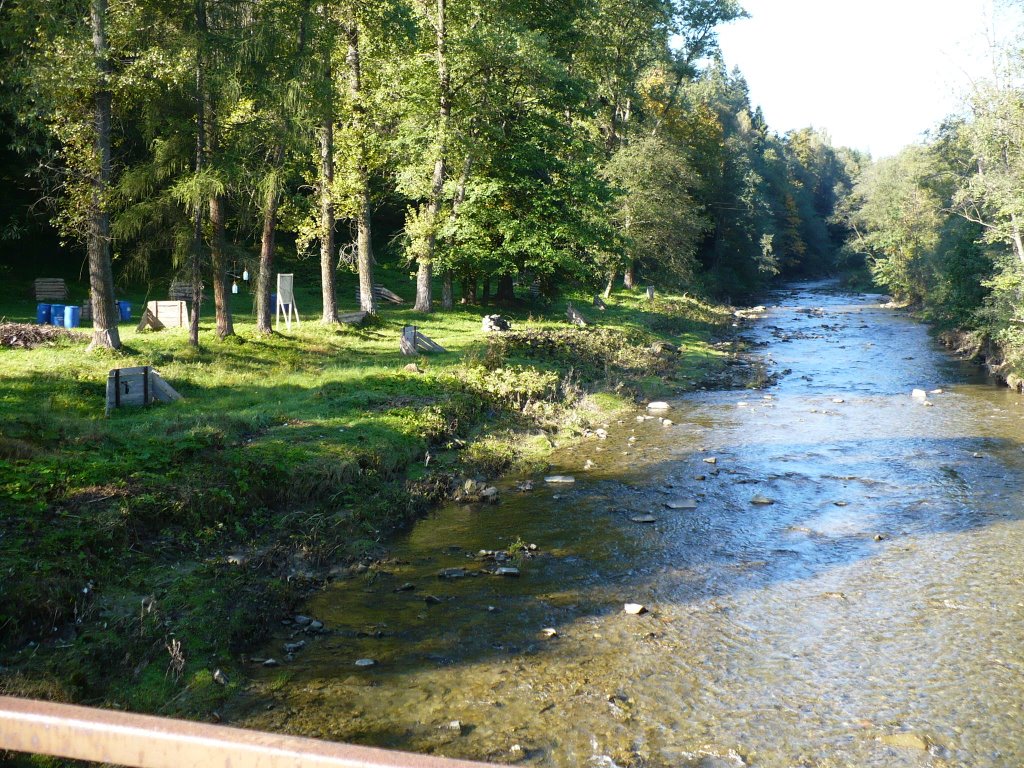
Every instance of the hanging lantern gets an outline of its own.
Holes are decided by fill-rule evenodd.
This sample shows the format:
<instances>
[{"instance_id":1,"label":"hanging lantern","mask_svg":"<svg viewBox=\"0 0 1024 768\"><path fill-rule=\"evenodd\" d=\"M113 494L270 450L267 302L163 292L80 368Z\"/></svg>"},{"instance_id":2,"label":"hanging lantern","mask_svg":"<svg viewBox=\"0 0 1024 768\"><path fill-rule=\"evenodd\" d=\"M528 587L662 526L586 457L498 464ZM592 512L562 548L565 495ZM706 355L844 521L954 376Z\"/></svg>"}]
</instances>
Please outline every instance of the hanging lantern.
<instances>
[{"instance_id":1,"label":"hanging lantern","mask_svg":"<svg viewBox=\"0 0 1024 768\"><path fill-rule=\"evenodd\" d=\"M239 292L239 287L237 281L233 281L232 288L232 294L238 294Z\"/></svg>"},{"instance_id":2,"label":"hanging lantern","mask_svg":"<svg viewBox=\"0 0 1024 768\"><path fill-rule=\"evenodd\" d=\"M243 271L242 279L247 282L249 279L249 273L247 269Z\"/></svg>"}]
</instances>

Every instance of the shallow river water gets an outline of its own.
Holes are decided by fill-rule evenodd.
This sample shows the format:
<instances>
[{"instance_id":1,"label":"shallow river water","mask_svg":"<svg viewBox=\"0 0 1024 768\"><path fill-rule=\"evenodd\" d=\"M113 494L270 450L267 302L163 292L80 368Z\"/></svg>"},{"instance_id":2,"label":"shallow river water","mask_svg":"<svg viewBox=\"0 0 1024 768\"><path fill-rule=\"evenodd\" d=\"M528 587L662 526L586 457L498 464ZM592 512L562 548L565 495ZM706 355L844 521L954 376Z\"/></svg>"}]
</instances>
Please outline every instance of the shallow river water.
<instances>
[{"instance_id":1,"label":"shallow river water","mask_svg":"<svg viewBox=\"0 0 1024 768\"><path fill-rule=\"evenodd\" d=\"M766 315L745 332L771 371L790 371L768 390L699 392L671 402L672 427L655 420L610 423L606 440L593 439L558 456L556 471L576 477L573 485L536 484L535 491L520 494L509 480L496 506L449 506L418 525L393 547L394 563L331 585L305 611L327 626L288 662L261 672L246 726L388 747L536 766L1022 766L1024 762L1024 411L1020 396L996 387L946 356L911 318L879 306L879 297L837 293L821 285L803 285L772 294ZM518 579L476 572L496 567L476 556L480 550L513 550ZM464 578L439 579L445 568L467 569ZM624 603L643 603L648 612L629 616ZM936 391L925 402L910 395L914 388ZM527 557L516 544L538 545Z\"/></svg>"}]
</instances>

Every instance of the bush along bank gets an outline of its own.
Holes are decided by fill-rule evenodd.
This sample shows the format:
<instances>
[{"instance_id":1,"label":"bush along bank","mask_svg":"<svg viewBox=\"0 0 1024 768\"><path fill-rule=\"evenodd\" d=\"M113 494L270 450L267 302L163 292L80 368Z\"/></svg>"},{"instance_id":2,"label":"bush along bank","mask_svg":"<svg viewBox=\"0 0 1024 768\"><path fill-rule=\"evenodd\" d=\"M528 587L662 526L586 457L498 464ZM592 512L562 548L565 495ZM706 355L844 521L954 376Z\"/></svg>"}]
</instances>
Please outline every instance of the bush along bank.
<instances>
[{"instance_id":1,"label":"bush along bank","mask_svg":"<svg viewBox=\"0 0 1024 768\"><path fill-rule=\"evenodd\" d=\"M732 311L683 296L648 301L626 293L610 301L594 328L512 314L513 331L482 334L480 310L424 316L393 310L364 330L306 324L289 334L258 338L249 326L222 343L207 337L200 352L186 347L183 333L135 334L125 328L126 352L85 354L83 339L67 335L0 349L0 483L2 583L0 587L0 692L164 714L204 717L216 710L245 674L236 660L331 574L377 558L388 537L470 482L484 482L504 472L541 470L553 442L568 440L638 400L667 396L701 386L744 383L733 342L713 342L733 329ZM107 370L136 365L153 365L185 398L177 403L102 415ZM450 352L411 361L396 352L400 326L412 321Z\"/></svg>"}]
</instances>

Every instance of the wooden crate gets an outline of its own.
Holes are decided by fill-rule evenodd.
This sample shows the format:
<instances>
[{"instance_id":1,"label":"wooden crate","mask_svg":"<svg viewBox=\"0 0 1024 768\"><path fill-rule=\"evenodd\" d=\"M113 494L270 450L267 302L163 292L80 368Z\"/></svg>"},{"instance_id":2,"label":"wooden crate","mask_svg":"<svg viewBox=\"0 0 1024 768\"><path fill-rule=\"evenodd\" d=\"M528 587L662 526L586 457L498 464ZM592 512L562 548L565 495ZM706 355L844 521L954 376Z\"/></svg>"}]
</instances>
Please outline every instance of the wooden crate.
<instances>
[{"instance_id":1,"label":"wooden crate","mask_svg":"<svg viewBox=\"0 0 1024 768\"><path fill-rule=\"evenodd\" d=\"M35 300L43 302L48 301L66 301L68 297L68 290L64 279L60 278L39 278L33 281L33 288Z\"/></svg>"}]
</instances>

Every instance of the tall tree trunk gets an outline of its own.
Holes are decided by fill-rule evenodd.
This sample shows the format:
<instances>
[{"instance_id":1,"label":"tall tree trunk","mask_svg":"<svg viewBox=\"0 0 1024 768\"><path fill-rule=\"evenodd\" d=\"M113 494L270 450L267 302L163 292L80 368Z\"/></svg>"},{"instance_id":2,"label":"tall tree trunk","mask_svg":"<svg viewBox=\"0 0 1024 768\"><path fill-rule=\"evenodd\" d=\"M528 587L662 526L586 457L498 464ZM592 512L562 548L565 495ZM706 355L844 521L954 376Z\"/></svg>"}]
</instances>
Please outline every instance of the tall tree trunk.
<instances>
[{"instance_id":1,"label":"tall tree trunk","mask_svg":"<svg viewBox=\"0 0 1024 768\"><path fill-rule=\"evenodd\" d=\"M256 307L256 332L262 334L272 334L271 321L272 310L270 300L277 220L280 196L276 179L265 190L263 205L263 221L260 256L257 273L255 297ZM274 173L279 168L284 154L284 144L280 141L275 147L270 163Z\"/></svg>"},{"instance_id":2,"label":"tall tree trunk","mask_svg":"<svg viewBox=\"0 0 1024 768\"><path fill-rule=\"evenodd\" d=\"M1014 253L1024 265L1024 239L1022 235L1019 221L1016 214L1011 213L1012 241Z\"/></svg>"},{"instance_id":3,"label":"tall tree trunk","mask_svg":"<svg viewBox=\"0 0 1024 768\"><path fill-rule=\"evenodd\" d=\"M472 166L472 156L467 153L452 204L451 218L455 219L461 206L465 199L469 176ZM454 305L453 272L450 268L445 270L442 276L442 310L452 310Z\"/></svg>"},{"instance_id":4,"label":"tall tree trunk","mask_svg":"<svg viewBox=\"0 0 1024 768\"><path fill-rule=\"evenodd\" d=\"M195 70L196 134L194 169L197 176L204 170L206 149L206 101L203 57L207 27L205 0L196 0L195 9L198 37L196 48ZM189 328L189 344L194 347L199 347L199 326L202 297L202 269L204 242L202 206L194 200L194 223L193 240L190 258L190 274L192 305Z\"/></svg>"},{"instance_id":5,"label":"tall tree trunk","mask_svg":"<svg viewBox=\"0 0 1024 768\"><path fill-rule=\"evenodd\" d=\"M499 304L508 305L514 301L514 281L512 275L500 275L498 283L496 296L496 300Z\"/></svg>"},{"instance_id":6,"label":"tall tree trunk","mask_svg":"<svg viewBox=\"0 0 1024 768\"><path fill-rule=\"evenodd\" d=\"M490 298L490 284L491 280L490 276L484 276L482 287L481 304L484 306L488 305Z\"/></svg>"},{"instance_id":7,"label":"tall tree trunk","mask_svg":"<svg viewBox=\"0 0 1024 768\"><path fill-rule=\"evenodd\" d=\"M635 289L637 286L637 263L635 259L630 259L624 273L624 286L628 289Z\"/></svg>"},{"instance_id":8,"label":"tall tree trunk","mask_svg":"<svg viewBox=\"0 0 1024 768\"><path fill-rule=\"evenodd\" d=\"M447 310L452 310L454 306L453 272L447 268L442 275L442 309Z\"/></svg>"},{"instance_id":9,"label":"tall tree trunk","mask_svg":"<svg viewBox=\"0 0 1024 768\"><path fill-rule=\"evenodd\" d=\"M99 347L117 349L121 347L118 325L118 315L115 304L110 248L110 220L106 199L111 179L111 126L112 98L109 81L111 72L105 25L107 12L107 0L92 0L90 8L93 49L96 67L100 76L100 84L95 97L95 145L98 164L93 177L89 230L87 245L93 322L93 335L89 349Z\"/></svg>"},{"instance_id":10,"label":"tall tree trunk","mask_svg":"<svg viewBox=\"0 0 1024 768\"><path fill-rule=\"evenodd\" d=\"M609 274L608 280L603 294L605 299L609 298L614 286L614 282L617 275L617 271L613 269Z\"/></svg>"},{"instance_id":11,"label":"tall tree trunk","mask_svg":"<svg viewBox=\"0 0 1024 768\"><path fill-rule=\"evenodd\" d=\"M256 332L267 336L273 332L270 321L271 311L270 298L276 236L276 227L280 202L280 188L277 176L281 170L286 151L285 138L291 134L291 117L287 106L282 103L280 109L282 119L278 126L279 136L268 163L271 176L264 192L263 209L263 220L260 256L256 284ZM297 76L299 64L303 61L307 36L307 17L310 1L303 4L299 28L299 42L293 63L291 75Z\"/></svg>"},{"instance_id":12,"label":"tall tree trunk","mask_svg":"<svg viewBox=\"0 0 1024 768\"><path fill-rule=\"evenodd\" d=\"M338 322L336 291L336 280L335 229L336 221L333 197L334 167L334 97L333 68L331 62L332 46L325 49L324 74L325 89L324 110L320 132L321 174L319 194L320 198L320 222L321 234L320 241L321 251L322 323L333 324ZM324 2L323 9L325 16L329 13L330 5Z\"/></svg>"},{"instance_id":13,"label":"tall tree trunk","mask_svg":"<svg viewBox=\"0 0 1024 768\"><path fill-rule=\"evenodd\" d=\"M360 290L360 309L375 315L377 308L376 298L373 288L373 272L374 260L372 246L371 200L367 159L365 108L362 91L360 45L360 30L357 22L353 22L347 27L348 45L347 61L349 68L349 91L353 108L352 112L357 144L357 190L358 209L356 215L357 241L356 245L357 267Z\"/></svg>"},{"instance_id":14,"label":"tall tree trunk","mask_svg":"<svg viewBox=\"0 0 1024 768\"><path fill-rule=\"evenodd\" d=\"M439 107L436 143L436 155L431 187L426 209L427 233L417 255L418 261L416 301L414 311L430 312L432 300L431 286L433 261L436 238L437 219L440 211L444 180L446 176L447 152L447 140L451 111L451 89L446 52L446 0L436 0L436 15L434 21L436 39L435 58L437 67L439 91Z\"/></svg>"},{"instance_id":15,"label":"tall tree trunk","mask_svg":"<svg viewBox=\"0 0 1024 768\"><path fill-rule=\"evenodd\" d=\"M222 339L235 335L227 283L226 235L225 237L226 219L225 199L223 195L213 195L209 202L209 212L212 230L211 249L211 269L213 276L214 297L216 313L217 338Z\"/></svg>"}]
</instances>

